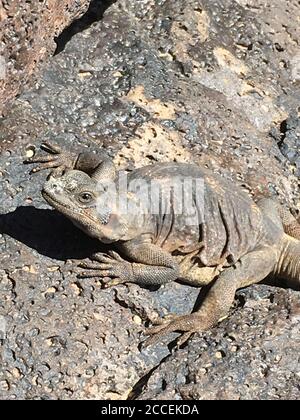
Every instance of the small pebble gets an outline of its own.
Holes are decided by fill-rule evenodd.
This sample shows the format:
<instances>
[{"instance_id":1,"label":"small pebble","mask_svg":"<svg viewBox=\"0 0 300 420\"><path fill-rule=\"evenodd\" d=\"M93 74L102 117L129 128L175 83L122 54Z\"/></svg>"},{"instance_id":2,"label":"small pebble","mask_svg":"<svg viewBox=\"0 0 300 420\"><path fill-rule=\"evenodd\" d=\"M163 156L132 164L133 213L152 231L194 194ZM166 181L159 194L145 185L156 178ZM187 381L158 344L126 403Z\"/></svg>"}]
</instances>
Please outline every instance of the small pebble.
<instances>
[{"instance_id":1,"label":"small pebble","mask_svg":"<svg viewBox=\"0 0 300 420\"><path fill-rule=\"evenodd\" d=\"M142 324L142 320L138 315L134 315L133 318L133 322L137 324L137 325L141 325Z\"/></svg>"},{"instance_id":2,"label":"small pebble","mask_svg":"<svg viewBox=\"0 0 300 420\"><path fill-rule=\"evenodd\" d=\"M19 369L15 367L15 368L12 369L12 374L15 378L19 379L22 375Z\"/></svg>"},{"instance_id":3,"label":"small pebble","mask_svg":"<svg viewBox=\"0 0 300 420\"><path fill-rule=\"evenodd\" d=\"M7 380L4 380L0 381L0 389L3 391L8 391L10 387L8 382Z\"/></svg>"},{"instance_id":4,"label":"small pebble","mask_svg":"<svg viewBox=\"0 0 300 420\"><path fill-rule=\"evenodd\" d=\"M32 158L34 156L35 152L35 148L32 146L31 146L27 148L26 153L26 158Z\"/></svg>"},{"instance_id":5,"label":"small pebble","mask_svg":"<svg viewBox=\"0 0 300 420\"><path fill-rule=\"evenodd\" d=\"M50 287L44 292L43 293L44 296L47 294L55 293L57 290L55 287Z\"/></svg>"},{"instance_id":6,"label":"small pebble","mask_svg":"<svg viewBox=\"0 0 300 420\"><path fill-rule=\"evenodd\" d=\"M222 359L224 357L222 352L221 351L217 351L215 354L215 357L218 359Z\"/></svg>"}]
</instances>

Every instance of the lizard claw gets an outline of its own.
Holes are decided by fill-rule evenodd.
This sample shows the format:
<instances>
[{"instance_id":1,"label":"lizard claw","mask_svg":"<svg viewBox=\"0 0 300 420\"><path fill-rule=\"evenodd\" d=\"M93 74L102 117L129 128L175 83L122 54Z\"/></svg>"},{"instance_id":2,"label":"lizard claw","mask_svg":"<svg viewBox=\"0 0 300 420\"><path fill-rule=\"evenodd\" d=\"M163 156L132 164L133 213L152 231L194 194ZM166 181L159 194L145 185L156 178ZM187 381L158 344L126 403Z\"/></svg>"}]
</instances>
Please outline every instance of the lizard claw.
<instances>
[{"instance_id":1,"label":"lizard claw","mask_svg":"<svg viewBox=\"0 0 300 420\"><path fill-rule=\"evenodd\" d=\"M108 253L109 256L117 261L123 262L127 261L125 260L116 252L112 250L111 249Z\"/></svg>"},{"instance_id":2,"label":"lizard claw","mask_svg":"<svg viewBox=\"0 0 300 420\"><path fill-rule=\"evenodd\" d=\"M60 154L62 153L62 149L57 145L52 143L47 142L43 142L41 145L41 149L49 153L56 154Z\"/></svg>"},{"instance_id":3,"label":"lizard claw","mask_svg":"<svg viewBox=\"0 0 300 420\"><path fill-rule=\"evenodd\" d=\"M96 261L105 263L109 263L113 264L114 263L121 262L123 262L121 263L128 262L122 258L118 253L112 250L109 250L107 254L98 252L92 255L92 259Z\"/></svg>"},{"instance_id":4,"label":"lizard claw","mask_svg":"<svg viewBox=\"0 0 300 420\"><path fill-rule=\"evenodd\" d=\"M79 267L89 270L89 272L85 271L79 274L78 277L83 278L100 277L105 287L109 287L128 282L132 281L132 271L131 264L122 258L114 251L110 251L109 254L95 253L92 258L95 262L80 262Z\"/></svg>"},{"instance_id":5,"label":"lizard claw","mask_svg":"<svg viewBox=\"0 0 300 420\"><path fill-rule=\"evenodd\" d=\"M103 270L100 270L98 264L88 263L81 263L78 265L80 268L84 268L90 271L84 271L78 274L77 277L81 279L92 278L100 278L101 283L103 288L107 288L115 286L126 282L127 280L115 277L116 278L111 278L109 274Z\"/></svg>"},{"instance_id":6,"label":"lizard claw","mask_svg":"<svg viewBox=\"0 0 300 420\"><path fill-rule=\"evenodd\" d=\"M178 348L185 344L189 339L195 332L196 331L190 331L183 333L177 340L176 345Z\"/></svg>"},{"instance_id":7,"label":"lizard claw","mask_svg":"<svg viewBox=\"0 0 300 420\"><path fill-rule=\"evenodd\" d=\"M31 158L25 159L23 163L28 164L40 164L33 168L30 172L31 174L47 169L52 169L51 175L54 177L59 177L64 173L66 169L73 169L74 157L71 153L66 152L62 152L58 145L54 145L46 142L41 144L40 149L48 153L48 155L38 153Z\"/></svg>"},{"instance_id":8,"label":"lizard claw","mask_svg":"<svg viewBox=\"0 0 300 420\"><path fill-rule=\"evenodd\" d=\"M173 320L166 322L161 321L160 325L156 325L146 330L146 335L152 335L144 341L143 346L146 347L157 343L163 335L173 332L179 331L183 331L185 333L177 340L177 347L178 347L185 343L190 337L193 333L198 332L203 330L201 327L201 318L194 314L178 316L173 316Z\"/></svg>"},{"instance_id":9,"label":"lizard claw","mask_svg":"<svg viewBox=\"0 0 300 420\"><path fill-rule=\"evenodd\" d=\"M165 326L171 322L172 321L176 320L176 319L181 316L176 314L170 313L161 318L162 317L160 317L153 320L153 321L151 320L152 325L155 326ZM148 331L152 329L152 327L147 330Z\"/></svg>"},{"instance_id":10,"label":"lizard claw","mask_svg":"<svg viewBox=\"0 0 300 420\"><path fill-rule=\"evenodd\" d=\"M127 282L127 280L119 278L113 278L115 279L108 278L104 278L102 282L103 286L103 288L107 289L108 288L113 287L118 285L123 284Z\"/></svg>"}]
</instances>

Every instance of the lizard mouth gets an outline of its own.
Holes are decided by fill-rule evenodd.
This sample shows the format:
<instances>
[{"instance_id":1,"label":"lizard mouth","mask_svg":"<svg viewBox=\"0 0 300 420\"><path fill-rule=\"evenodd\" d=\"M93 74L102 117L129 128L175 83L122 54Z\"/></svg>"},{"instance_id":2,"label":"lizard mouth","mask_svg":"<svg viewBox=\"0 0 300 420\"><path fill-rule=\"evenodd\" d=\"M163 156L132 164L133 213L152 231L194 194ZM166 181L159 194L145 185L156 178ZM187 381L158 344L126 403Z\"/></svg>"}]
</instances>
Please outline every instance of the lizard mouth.
<instances>
[{"instance_id":1,"label":"lizard mouth","mask_svg":"<svg viewBox=\"0 0 300 420\"><path fill-rule=\"evenodd\" d=\"M88 225L93 226L98 233L89 234L98 238L101 242L109 244L114 242L120 238L115 239L107 237L103 234L103 231L98 232L97 226L99 225L99 220L95 219L85 212L79 209L75 209L67 203L63 202L55 197L55 198L43 188L42 193L43 198L54 208L63 214L71 220L77 227L86 232ZM82 220L86 220L86 223L83 223Z\"/></svg>"},{"instance_id":2,"label":"lizard mouth","mask_svg":"<svg viewBox=\"0 0 300 420\"><path fill-rule=\"evenodd\" d=\"M70 208L72 207L66 204L67 203L62 203L62 202L58 200L53 198L49 193L44 190L42 190L42 195L45 200L53 207L59 210L62 209L66 210L66 209L73 213L77 213L72 209Z\"/></svg>"},{"instance_id":3,"label":"lizard mouth","mask_svg":"<svg viewBox=\"0 0 300 420\"><path fill-rule=\"evenodd\" d=\"M78 210L74 210L74 208L66 203L63 202L56 199L50 194L44 190L42 190L42 195L45 200L53 207L67 216L78 221L79 224L82 224L80 218L78 217L83 216L85 217L83 218L88 218L93 224L97 224L97 221L82 211Z\"/></svg>"}]
</instances>

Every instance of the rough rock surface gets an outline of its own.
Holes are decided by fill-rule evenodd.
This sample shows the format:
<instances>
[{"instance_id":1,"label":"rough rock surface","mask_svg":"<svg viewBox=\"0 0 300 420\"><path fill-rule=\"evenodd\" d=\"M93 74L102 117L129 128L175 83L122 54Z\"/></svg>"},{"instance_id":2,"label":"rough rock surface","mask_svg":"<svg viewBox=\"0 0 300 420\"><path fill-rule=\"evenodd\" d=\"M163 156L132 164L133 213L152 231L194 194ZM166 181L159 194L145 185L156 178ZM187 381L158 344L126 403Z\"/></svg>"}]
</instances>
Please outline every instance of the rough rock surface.
<instances>
[{"instance_id":1,"label":"rough rock surface","mask_svg":"<svg viewBox=\"0 0 300 420\"><path fill-rule=\"evenodd\" d=\"M282 122L281 127L281 131L282 135L279 139L279 147L282 153L291 163L295 165L297 169L296 174L299 178L300 174L300 152L299 148L300 128L300 117L299 112L289 116L286 120Z\"/></svg>"},{"instance_id":2,"label":"rough rock surface","mask_svg":"<svg viewBox=\"0 0 300 420\"><path fill-rule=\"evenodd\" d=\"M59 35L63 29L69 26L73 20L78 18L85 13L88 8L90 0L56 0L36 1L14 0L0 0L0 114L4 111L11 99L21 92L28 81L33 82L33 75L39 68L43 61L53 54L56 48L54 37Z\"/></svg>"},{"instance_id":3,"label":"rough rock surface","mask_svg":"<svg viewBox=\"0 0 300 420\"><path fill-rule=\"evenodd\" d=\"M299 358L298 354L300 343L299 327L300 315L299 295L289 290L276 290L263 285L259 285L238 293L239 303L239 310L234 312L230 318L225 321L221 328L215 328L204 336L192 339L186 348L173 354L152 374L144 391L139 395L139 399L224 399L228 400L247 399L299 399L300 385L299 387L300 371Z\"/></svg>"},{"instance_id":4,"label":"rough rock surface","mask_svg":"<svg viewBox=\"0 0 300 420\"><path fill-rule=\"evenodd\" d=\"M296 163L279 147L285 139L284 122L299 116L299 43L298 1L216 0L143 0L136 2L126 0L115 3L105 11L104 18L73 37L62 52L53 57L35 88L19 97L8 115L1 122L0 164L2 197L0 223L1 232L0 325L1 354L0 393L2 398L105 398L243 398L299 398L299 291L259 285L240 292L230 317L209 333L192 339L185 348L173 351L165 344L177 336L166 337L161 345L140 351L138 346L145 324L155 317L171 312L184 313L192 310L198 293L197 289L179 284L170 284L157 290L147 290L135 285L121 286L102 291L98 281L76 279L76 260L87 257L98 244L83 235L65 219L47 207L39 193L46 174L30 176L21 161L43 140L53 140L67 148L96 144L105 147L121 167L131 168L155 161L177 160L198 162L239 183L252 195L278 194L281 200L291 206L299 206L299 186Z\"/></svg>"}]
</instances>

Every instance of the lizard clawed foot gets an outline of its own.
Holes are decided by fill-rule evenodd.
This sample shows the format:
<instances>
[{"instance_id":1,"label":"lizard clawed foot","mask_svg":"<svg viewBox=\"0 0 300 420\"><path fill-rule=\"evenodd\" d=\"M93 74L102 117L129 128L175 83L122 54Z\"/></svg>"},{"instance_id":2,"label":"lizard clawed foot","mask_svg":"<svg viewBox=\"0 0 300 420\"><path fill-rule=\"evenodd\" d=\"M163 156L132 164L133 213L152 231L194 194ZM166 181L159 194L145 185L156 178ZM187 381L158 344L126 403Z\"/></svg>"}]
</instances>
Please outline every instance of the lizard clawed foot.
<instances>
[{"instance_id":1,"label":"lizard clawed foot","mask_svg":"<svg viewBox=\"0 0 300 420\"><path fill-rule=\"evenodd\" d=\"M151 320L152 325L155 326L165 326L170 323L170 322L175 320L182 316L181 315L173 314L174 313L169 313L162 318L160 317L153 320ZM155 327L152 327L148 329L151 329Z\"/></svg>"},{"instance_id":2,"label":"lizard clawed foot","mask_svg":"<svg viewBox=\"0 0 300 420\"><path fill-rule=\"evenodd\" d=\"M77 277L83 278L100 277L105 287L111 287L120 284L132 281L133 275L131 265L132 264L128 262L121 257L117 253L110 250L108 254L97 253L92 256L92 260L96 261L98 262L84 262L79 264L79 267L84 268L90 271L80 273Z\"/></svg>"},{"instance_id":3,"label":"lizard clawed foot","mask_svg":"<svg viewBox=\"0 0 300 420\"><path fill-rule=\"evenodd\" d=\"M185 343L190 337L193 333L203 331L204 329L202 323L203 319L204 318L196 314L192 314L188 315L178 316L173 316L171 320L164 322L164 320L158 322L158 324L146 330L146 335L150 335L152 336L144 341L143 346L146 347L155 344L160 340L162 336L171 332L182 331L185 333L177 340L177 347L178 347Z\"/></svg>"},{"instance_id":4,"label":"lizard clawed foot","mask_svg":"<svg viewBox=\"0 0 300 420\"><path fill-rule=\"evenodd\" d=\"M40 149L48 153L48 155L41 154L39 153L32 157L25 160L24 161L25 164L32 164L36 163L40 164L33 168L30 172L31 174L47 169L52 169L51 176L55 177L59 177L64 173L66 169L72 169L74 165L74 161L75 155L67 152L62 151L59 146L45 142L41 144Z\"/></svg>"}]
</instances>

